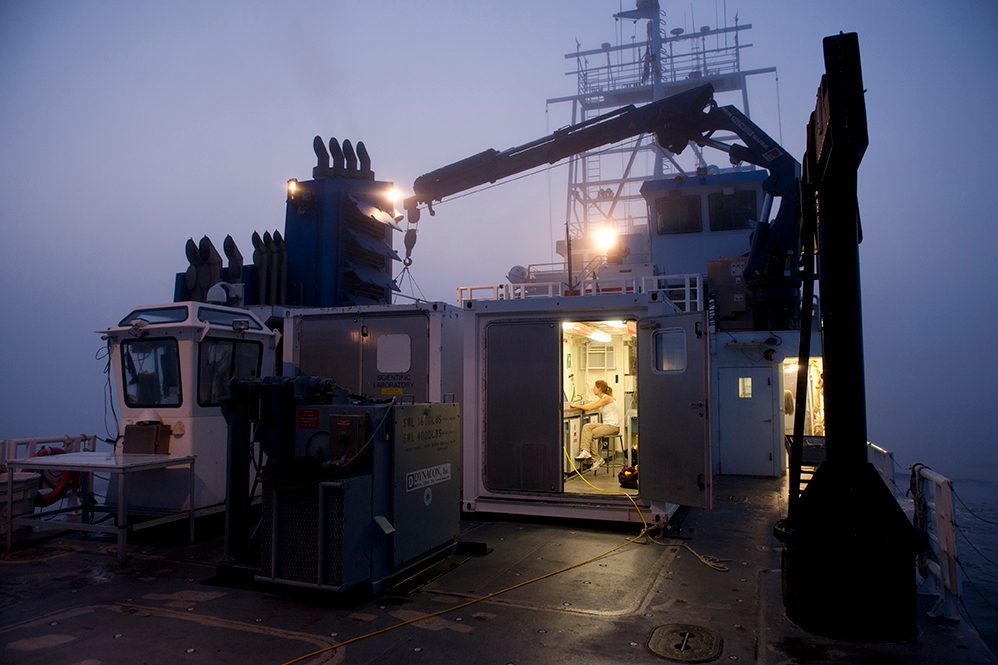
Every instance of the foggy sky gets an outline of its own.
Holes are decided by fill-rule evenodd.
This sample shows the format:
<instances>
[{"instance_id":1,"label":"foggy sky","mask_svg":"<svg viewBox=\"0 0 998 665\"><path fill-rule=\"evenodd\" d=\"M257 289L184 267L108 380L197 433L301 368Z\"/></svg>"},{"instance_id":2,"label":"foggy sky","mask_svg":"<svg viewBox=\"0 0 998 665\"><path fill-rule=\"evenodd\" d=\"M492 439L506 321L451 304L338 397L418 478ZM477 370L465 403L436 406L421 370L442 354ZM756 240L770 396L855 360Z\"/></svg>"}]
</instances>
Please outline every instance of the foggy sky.
<instances>
[{"instance_id":1,"label":"foggy sky","mask_svg":"<svg viewBox=\"0 0 998 665\"><path fill-rule=\"evenodd\" d=\"M284 228L284 181L311 178L313 134L366 142L377 177L408 189L416 176L489 147L501 149L531 140L570 122L568 105L545 107L545 99L576 92L567 53L634 35L632 22L614 23L617 0L376 2L60 2L8 0L0 4L0 283L4 315L0 335L0 438L103 431L104 361L94 357L103 344L94 332L117 321L134 306L172 301L174 273L185 270L184 242L207 234L218 245L230 233L249 257L251 232ZM997 141L998 5L989 0L953 2L696 2L663 3L671 26L712 25L723 10L754 26L742 61L745 68L776 66L779 74L753 80L752 118L799 158L804 148L804 128L823 68L820 38L843 30L860 33L871 143L860 169L860 201L865 238L861 250L870 439L896 452L902 464L921 460L950 475L998 472L998 449L992 417L998 392L993 341L998 315L996 249L998 196L991 175ZM423 217L411 272L427 298L454 303L456 285L501 282L511 265L552 261L551 238L561 235L567 170L562 168L440 206L436 218Z\"/></svg>"}]
</instances>

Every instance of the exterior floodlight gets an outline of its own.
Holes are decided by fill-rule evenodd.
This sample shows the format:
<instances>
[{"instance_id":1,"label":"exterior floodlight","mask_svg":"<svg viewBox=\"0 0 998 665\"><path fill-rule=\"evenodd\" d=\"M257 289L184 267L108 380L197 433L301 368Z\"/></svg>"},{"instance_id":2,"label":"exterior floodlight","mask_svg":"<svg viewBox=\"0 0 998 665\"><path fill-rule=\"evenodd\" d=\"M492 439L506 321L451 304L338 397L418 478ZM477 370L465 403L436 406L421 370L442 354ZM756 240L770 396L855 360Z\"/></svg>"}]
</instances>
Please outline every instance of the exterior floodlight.
<instances>
[{"instance_id":1,"label":"exterior floodlight","mask_svg":"<svg viewBox=\"0 0 998 665\"><path fill-rule=\"evenodd\" d=\"M615 229L610 226L604 226L597 230L593 237L596 246L601 252L605 254L616 244L617 236Z\"/></svg>"},{"instance_id":2,"label":"exterior floodlight","mask_svg":"<svg viewBox=\"0 0 998 665\"><path fill-rule=\"evenodd\" d=\"M293 201L298 193L298 183L297 179L293 178L287 181L287 185L288 201Z\"/></svg>"},{"instance_id":3,"label":"exterior floodlight","mask_svg":"<svg viewBox=\"0 0 998 665\"><path fill-rule=\"evenodd\" d=\"M393 186L385 192L385 198L394 206L400 202L403 198L403 192L397 188Z\"/></svg>"}]
</instances>

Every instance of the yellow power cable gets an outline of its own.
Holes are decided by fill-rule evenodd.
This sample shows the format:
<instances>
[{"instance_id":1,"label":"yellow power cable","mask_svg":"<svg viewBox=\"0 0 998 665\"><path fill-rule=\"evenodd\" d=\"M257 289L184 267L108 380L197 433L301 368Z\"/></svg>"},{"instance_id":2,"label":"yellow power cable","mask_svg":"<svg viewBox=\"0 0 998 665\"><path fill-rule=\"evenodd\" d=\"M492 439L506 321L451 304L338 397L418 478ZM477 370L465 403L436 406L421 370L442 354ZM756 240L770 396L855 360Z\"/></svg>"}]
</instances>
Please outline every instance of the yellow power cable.
<instances>
[{"instance_id":1,"label":"yellow power cable","mask_svg":"<svg viewBox=\"0 0 998 665\"><path fill-rule=\"evenodd\" d=\"M386 633L408 625L446 614L498 596L528 585L588 564L609 556L621 549L633 543L646 534L644 529L640 533L617 546L603 553L581 562L569 565L560 569L538 576L474 599L428 614L422 615L405 620L393 625L340 642L314 651L285 662L281 665L293 665L307 659L365 639Z\"/></svg>"},{"instance_id":2,"label":"yellow power cable","mask_svg":"<svg viewBox=\"0 0 998 665\"><path fill-rule=\"evenodd\" d=\"M567 450L563 446L563 451L574 473L593 489L602 493L625 496L633 505L643 524L643 528L638 534L615 547L587 560L529 579L499 590L435 612L411 618L381 629L357 636L311 652L282 663L282 665L293 665L324 653L422 621L444 615L499 596L506 593L605 558L628 546L637 542L642 538L660 545L666 545L649 534L652 529L662 527L650 527L645 519L641 510L630 494L620 491L605 490L597 487L588 481L574 464ZM714 570L725 572L729 569L720 564L717 559L701 555L686 544L676 545L687 549L703 563Z\"/></svg>"},{"instance_id":3,"label":"yellow power cable","mask_svg":"<svg viewBox=\"0 0 998 665\"><path fill-rule=\"evenodd\" d=\"M705 565L720 572L728 572L729 568L721 563L718 558L700 554L687 544L673 544L661 542L650 533L652 529L662 529L662 526L649 527L640 509L631 495L627 493L601 489L588 481L574 464L566 448L563 445L563 451L575 474L590 487L596 491L609 494L626 496L634 506L644 526L643 530L637 537L644 535L648 540L661 545L682 547L690 552Z\"/></svg>"},{"instance_id":4,"label":"yellow power cable","mask_svg":"<svg viewBox=\"0 0 998 665\"><path fill-rule=\"evenodd\" d=\"M602 493L618 496L625 496L633 505L643 525L642 535L647 535L649 527L640 508L629 493L621 491L605 490L595 486L584 477L582 473L575 465L566 447L563 445L563 452L573 471L577 476L591 488Z\"/></svg>"}]
</instances>

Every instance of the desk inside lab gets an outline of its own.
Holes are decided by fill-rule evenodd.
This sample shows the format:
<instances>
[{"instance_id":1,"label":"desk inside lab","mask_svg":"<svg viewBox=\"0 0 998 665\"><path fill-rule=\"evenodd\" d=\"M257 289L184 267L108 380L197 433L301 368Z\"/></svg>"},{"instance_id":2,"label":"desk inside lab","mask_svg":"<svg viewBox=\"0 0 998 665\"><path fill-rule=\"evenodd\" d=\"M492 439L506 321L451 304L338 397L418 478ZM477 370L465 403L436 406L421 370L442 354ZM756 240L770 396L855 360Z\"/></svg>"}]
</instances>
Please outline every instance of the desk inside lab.
<instances>
[{"instance_id":1,"label":"desk inside lab","mask_svg":"<svg viewBox=\"0 0 998 665\"><path fill-rule=\"evenodd\" d=\"M563 449L568 452L573 461L579 452L579 443L582 425L598 419L599 415L598 411L586 411L580 408L577 403L563 402ZM572 473L572 467L568 459L565 459L563 453L563 467L565 473Z\"/></svg>"}]
</instances>

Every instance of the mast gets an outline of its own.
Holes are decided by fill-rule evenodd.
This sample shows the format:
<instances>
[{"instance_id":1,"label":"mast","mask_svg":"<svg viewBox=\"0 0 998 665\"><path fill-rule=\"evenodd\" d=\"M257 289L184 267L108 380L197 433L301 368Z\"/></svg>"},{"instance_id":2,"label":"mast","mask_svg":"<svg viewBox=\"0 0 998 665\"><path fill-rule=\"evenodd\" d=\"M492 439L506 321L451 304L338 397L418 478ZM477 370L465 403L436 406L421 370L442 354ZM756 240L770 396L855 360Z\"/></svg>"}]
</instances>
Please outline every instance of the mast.
<instances>
[{"instance_id":1,"label":"mast","mask_svg":"<svg viewBox=\"0 0 998 665\"><path fill-rule=\"evenodd\" d=\"M574 95L547 99L548 104L572 102L572 123L583 122L627 104L640 105L667 97L694 86L711 83L718 94L732 93L738 97L726 103L735 103L748 116L747 78L776 72L775 67L747 70L741 68L741 51L751 46L740 39L741 33L751 29L752 24L729 24L727 15L718 26L684 26L667 14L656 0L637 0L634 9L614 13L614 19L633 28L631 39L619 38L617 44L604 43L594 49L577 48L563 57L576 65L567 75L575 77L577 89ZM566 258L567 237L572 239L574 266L584 266L592 256L585 239L589 233L609 223L620 234L646 234L647 206L638 189L648 179L695 173L696 167L706 165L698 154L696 163L687 166L652 141L639 139L588 151L570 160L565 212L566 240L557 242L557 253ZM724 164L719 171L731 169Z\"/></svg>"}]
</instances>

